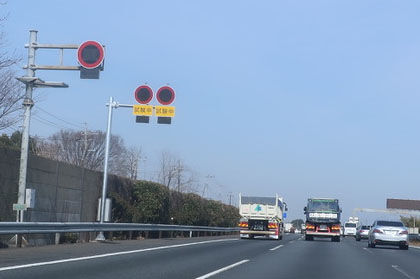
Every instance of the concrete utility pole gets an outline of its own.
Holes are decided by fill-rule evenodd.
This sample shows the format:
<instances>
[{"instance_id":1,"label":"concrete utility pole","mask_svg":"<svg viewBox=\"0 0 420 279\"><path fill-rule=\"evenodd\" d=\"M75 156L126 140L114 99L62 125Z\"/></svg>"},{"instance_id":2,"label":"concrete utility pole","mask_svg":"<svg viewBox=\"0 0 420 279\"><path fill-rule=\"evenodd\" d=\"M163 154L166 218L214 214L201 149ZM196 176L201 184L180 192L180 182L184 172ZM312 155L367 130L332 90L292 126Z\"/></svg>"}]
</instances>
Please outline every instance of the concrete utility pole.
<instances>
[{"instance_id":1,"label":"concrete utility pole","mask_svg":"<svg viewBox=\"0 0 420 279\"><path fill-rule=\"evenodd\" d=\"M17 204L25 204L26 179L27 175L27 163L28 159L29 139L29 130L30 124L31 110L34 104L32 98L33 86L34 86L33 82L27 82L26 85L25 97L23 102L24 110L24 118L22 131L21 154L20 163L19 178L18 199ZM35 65L35 46L37 42L37 31L31 29L30 34L28 52L28 62L27 73L26 77L29 79L35 77L35 70L31 69L31 65ZM24 210L17 210L17 222L24 222Z\"/></svg>"},{"instance_id":2,"label":"concrete utility pole","mask_svg":"<svg viewBox=\"0 0 420 279\"><path fill-rule=\"evenodd\" d=\"M95 61L96 68L89 68L89 71L98 71L95 77L89 77L81 74L81 78L99 78L99 71L103 70L104 51L103 47L96 42L90 41L84 43L84 48L80 48L77 44L41 44L37 42L37 30L30 30L29 43L24 46L28 49L28 61L27 65L23 67L26 71L26 75L21 77L15 78L25 84L26 89L23 103L24 109L24 116L22 128L21 156L20 161L18 192L18 199L17 204L13 204L13 210L17 210L17 215L16 222L24 222L24 212L27 207L25 199L27 174L28 157L29 149L29 137L31 110L34 104L32 97L33 89L37 87L50 88L66 88L69 86L63 82L54 82L44 81L34 75L36 70L58 70L83 71L82 66L69 66L63 65L63 55L64 49L77 49L80 53L78 61L82 64L86 64L86 60L91 61L92 55L96 57L96 53L100 53L99 59ZM35 65L35 59L36 49L60 49L60 65ZM17 246L21 247L21 236L16 236ZM84 51L88 46L91 51Z\"/></svg>"},{"instance_id":3,"label":"concrete utility pole","mask_svg":"<svg viewBox=\"0 0 420 279\"><path fill-rule=\"evenodd\" d=\"M35 63L35 59L36 49L40 48L73 49L77 49L79 45L46 45L38 44L37 39L37 30L30 30L29 44L24 46L28 48L28 64L23 68L27 71L25 76L16 79L25 84L26 89L23 103L24 109L24 116L22 128L21 154L20 163L18 191L18 199L17 204L12 205L17 212L17 222L24 222L24 210L26 209L25 200L26 183L29 146L29 134L30 126L31 110L34 104L32 97L33 89L37 87L42 87L65 88L69 86L62 82L46 82L34 76L37 69L61 70L64 66L37 66ZM73 66L65 70L79 70L79 67Z\"/></svg>"}]
</instances>

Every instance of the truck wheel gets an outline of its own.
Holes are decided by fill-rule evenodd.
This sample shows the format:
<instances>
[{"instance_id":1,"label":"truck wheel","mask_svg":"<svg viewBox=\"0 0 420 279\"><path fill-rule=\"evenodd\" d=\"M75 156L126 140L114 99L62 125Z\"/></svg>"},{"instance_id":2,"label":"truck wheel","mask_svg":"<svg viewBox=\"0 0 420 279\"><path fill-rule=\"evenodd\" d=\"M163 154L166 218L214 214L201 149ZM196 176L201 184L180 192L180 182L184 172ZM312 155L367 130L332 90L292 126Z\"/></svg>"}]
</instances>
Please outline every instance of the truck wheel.
<instances>
[{"instance_id":1,"label":"truck wheel","mask_svg":"<svg viewBox=\"0 0 420 279\"><path fill-rule=\"evenodd\" d=\"M400 245L400 249L403 250L408 250L409 248L409 246L407 245Z\"/></svg>"},{"instance_id":2,"label":"truck wheel","mask_svg":"<svg viewBox=\"0 0 420 279\"><path fill-rule=\"evenodd\" d=\"M313 241L313 236L311 236L305 235L305 240L308 241Z\"/></svg>"},{"instance_id":3,"label":"truck wheel","mask_svg":"<svg viewBox=\"0 0 420 279\"><path fill-rule=\"evenodd\" d=\"M334 237L332 237L331 240L333 242L340 242L340 237L338 236L339 237L336 236Z\"/></svg>"}]
</instances>

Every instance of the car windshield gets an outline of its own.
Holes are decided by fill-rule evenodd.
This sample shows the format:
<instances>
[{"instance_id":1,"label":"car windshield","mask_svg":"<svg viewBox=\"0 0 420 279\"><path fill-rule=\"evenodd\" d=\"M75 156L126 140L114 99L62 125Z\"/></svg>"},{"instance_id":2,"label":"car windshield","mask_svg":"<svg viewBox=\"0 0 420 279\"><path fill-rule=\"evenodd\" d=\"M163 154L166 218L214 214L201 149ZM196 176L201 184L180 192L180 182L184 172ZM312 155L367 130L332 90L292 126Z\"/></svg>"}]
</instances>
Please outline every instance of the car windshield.
<instances>
[{"instance_id":1,"label":"car windshield","mask_svg":"<svg viewBox=\"0 0 420 279\"><path fill-rule=\"evenodd\" d=\"M345 227L351 228L355 228L356 226L356 224L354 223L345 223Z\"/></svg>"},{"instance_id":2,"label":"car windshield","mask_svg":"<svg viewBox=\"0 0 420 279\"><path fill-rule=\"evenodd\" d=\"M377 221L377 225L380 226L398 227L402 227L404 226L402 222L394 221Z\"/></svg>"},{"instance_id":3,"label":"car windshield","mask_svg":"<svg viewBox=\"0 0 420 279\"><path fill-rule=\"evenodd\" d=\"M323 200L319 199L319 200L314 199L308 201L308 211L327 211L338 212L339 209L338 202L337 200Z\"/></svg>"}]
</instances>

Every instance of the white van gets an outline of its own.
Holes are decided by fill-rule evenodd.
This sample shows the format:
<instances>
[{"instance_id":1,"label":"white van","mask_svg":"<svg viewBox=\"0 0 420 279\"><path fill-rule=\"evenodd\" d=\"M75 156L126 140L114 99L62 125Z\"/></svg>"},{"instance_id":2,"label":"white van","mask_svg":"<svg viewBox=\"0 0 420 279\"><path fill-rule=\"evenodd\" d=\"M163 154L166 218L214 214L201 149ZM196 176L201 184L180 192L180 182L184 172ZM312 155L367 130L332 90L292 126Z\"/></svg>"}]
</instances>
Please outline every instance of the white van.
<instances>
[{"instance_id":1,"label":"white van","mask_svg":"<svg viewBox=\"0 0 420 279\"><path fill-rule=\"evenodd\" d=\"M356 230L357 224L353 222L346 222L344 225L344 229L343 236L355 236L356 234Z\"/></svg>"}]
</instances>

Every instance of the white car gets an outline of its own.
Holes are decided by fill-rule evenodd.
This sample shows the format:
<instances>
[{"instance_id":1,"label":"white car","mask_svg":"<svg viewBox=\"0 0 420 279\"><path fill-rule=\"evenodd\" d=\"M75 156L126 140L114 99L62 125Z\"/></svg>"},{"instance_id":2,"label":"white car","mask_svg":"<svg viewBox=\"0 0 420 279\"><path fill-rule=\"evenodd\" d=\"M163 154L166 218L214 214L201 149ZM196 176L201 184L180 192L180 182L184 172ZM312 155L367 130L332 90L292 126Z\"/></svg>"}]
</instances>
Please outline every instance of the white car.
<instances>
[{"instance_id":1,"label":"white car","mask_svg":"<svg viewBox=\"0 0 420 279\"><path fill-rule=\"evenodd\" d=\"M372 226L369 232L368 239L368 247L374 248L378 245L391 245L398 246L404 250L408 250L409 247L408 230L403 224L402 222L398 221L394 221L376 220Z\"/></svg>"},{"instance_id":2,"label":"white car","mask_svg":"<svg viewBox=\"0 0 420 279\"><path fill-rule=\"evenodd\" d=\"M356 230L357 224L352 222L346 222L344 225L344 229L343 236L356 236Z\"/></svg>"}]
</instances>

